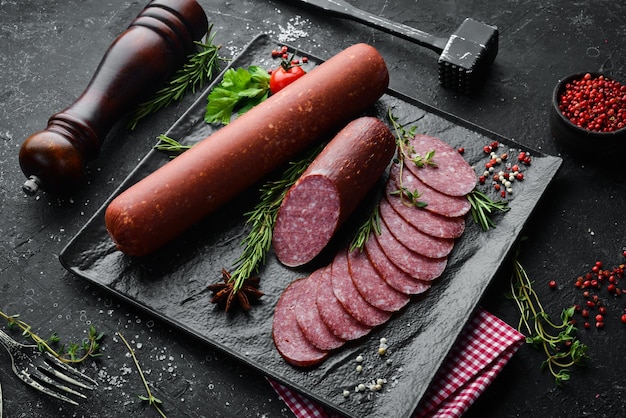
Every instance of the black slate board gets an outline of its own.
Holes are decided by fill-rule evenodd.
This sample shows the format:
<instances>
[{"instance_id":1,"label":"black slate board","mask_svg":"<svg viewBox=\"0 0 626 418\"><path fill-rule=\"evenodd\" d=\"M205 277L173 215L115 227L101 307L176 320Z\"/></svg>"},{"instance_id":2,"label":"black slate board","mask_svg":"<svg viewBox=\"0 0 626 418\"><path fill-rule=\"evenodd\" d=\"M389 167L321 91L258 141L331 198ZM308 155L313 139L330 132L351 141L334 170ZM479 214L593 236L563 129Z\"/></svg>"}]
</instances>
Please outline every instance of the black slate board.
<instances>
[{"instance_id":1,"label":"black slate board","mask_svg":"<svg viewBox=\"0 0 626 418\"><path fill-rule=\"evenodd\" d=\"M225 313L209 302L211 295L205 286L219 280L221 268L231 268L241 251L240 244L247 231L244 214L258 201L255 190L244 194L153 255L135 260L116 250L104 227L105 204L60 253L60 262L71 272L234 357L344 415L356 417L410 417L465 324L478 304L485 290L506 258L536 205L561 165L561 159L530 150L533 159L524 180L516 184L510 211L497 217L497 228L485 233L468 218L466 232L456 244L443 275L425 296L417 299L386 323L361 340L347 345L333 354L319 367L304 371L287 365L275 350L271 337L272 314L278 297L287 284L331 260L333 251L343 242L340 235L331 248L311 265L301 269L289 269L279 264L271 252L260 274L262 290L267 294L247 315L241 312ZM502 150L527 150L513 142L390 90L370 112L384 119L389 108L404 126L416 126L420 132L439 137L455 147L464 147L465 157L471 164L482 165L487 160L482 147L495 140L507 145ZM203 122L206 98L211 86L166 134L185 143L193 144L209 135L215 128ZM271 50L281 45L265 35L259 35L229 65L234 68L257 65L270 69L277 64L270 56ZM168 161L166 154L154 150L149 152L111 198ZM355 386L378 378L388 379L381 392L354 393ZM376 353L381 336L388 340L389 351L383 360ZM360 354L365 357L364 370L360 375L355 372L355 358ZM304 53L310 59L309 68L322 61ZM348 399L341 396L344 388L352 392ZM353 225L347 225L343 235L348 236Z\"/></svg>"}]
</instances>

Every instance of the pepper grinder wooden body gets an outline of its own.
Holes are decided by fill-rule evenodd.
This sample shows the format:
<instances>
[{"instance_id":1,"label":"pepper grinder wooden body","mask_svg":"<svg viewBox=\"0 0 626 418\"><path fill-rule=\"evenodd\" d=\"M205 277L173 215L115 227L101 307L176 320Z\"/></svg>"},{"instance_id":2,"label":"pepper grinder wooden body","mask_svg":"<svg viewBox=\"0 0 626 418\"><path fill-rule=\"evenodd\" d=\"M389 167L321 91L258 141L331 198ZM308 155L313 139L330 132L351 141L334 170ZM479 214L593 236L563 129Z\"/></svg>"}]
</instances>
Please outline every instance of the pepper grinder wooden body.
<instances>
[{"instance_id":1,"label":"pepper grinder wooden body","mask_svg":"<svg viewBox=\"0 0 626 418\"><path fill-rule=\"evenodd\" d=\"M23 186L25 193L34 194L40 188L56 193L64 194L73 191L82 183L86 164L97 157L104 139L115 124L139 104L147 99L166 82L175 71L182 66L193 49L195 40L200 40L208 28L207 17L200 5L193 0L152 0L140 13L123 33L118 36L107 50L87 88L73 104L50 117L47 128L28 137L21 146L19 158L21 168L28 179Z\"/></svg>"}]
</instances>

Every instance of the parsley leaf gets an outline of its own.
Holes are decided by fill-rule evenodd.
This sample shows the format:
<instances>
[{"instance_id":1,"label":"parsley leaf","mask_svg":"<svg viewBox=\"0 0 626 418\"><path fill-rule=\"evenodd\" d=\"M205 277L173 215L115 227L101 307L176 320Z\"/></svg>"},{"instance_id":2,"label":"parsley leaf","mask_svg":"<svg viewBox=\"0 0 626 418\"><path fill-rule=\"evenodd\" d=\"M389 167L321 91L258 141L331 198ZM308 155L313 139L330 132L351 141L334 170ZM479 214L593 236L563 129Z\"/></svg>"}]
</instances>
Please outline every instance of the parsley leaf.
<instances>
[{"instance_id":1,"label":"parsley leaf","mask_svg":"<svg viewBox=\"0 0 626 418\"><path fill-rule=\"evenodd\" d=\"M230 123L232 114L236 111L240 114L242 114L263 101L269 96L269 84L270 76L267 71L257 66L251 66L247 68L229 69L224 73L222 81L209 93L207 106L204 118L205 122L210 123L220 122L224 124Z\"/></svg>"}]
</instances>

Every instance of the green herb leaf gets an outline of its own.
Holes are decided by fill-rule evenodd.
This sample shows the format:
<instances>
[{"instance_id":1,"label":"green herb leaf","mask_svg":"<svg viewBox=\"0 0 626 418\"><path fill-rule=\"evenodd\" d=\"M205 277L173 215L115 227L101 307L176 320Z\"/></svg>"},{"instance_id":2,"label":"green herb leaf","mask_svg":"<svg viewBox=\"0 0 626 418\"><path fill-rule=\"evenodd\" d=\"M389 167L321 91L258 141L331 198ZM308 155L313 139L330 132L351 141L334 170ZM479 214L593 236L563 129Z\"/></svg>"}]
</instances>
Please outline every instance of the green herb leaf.
<instances>
[{"instance_id":1,"label":"green herb leaf","mask_svg":"<svg viewBox=\"0 0 626 418\"><path fill-rule=\"evenodd\" d=\"M230 123L232 115L236 110L240 114L242 114L263 101L269 96L269 82L270 76L267 71L257 66L251 66L247 69L241 68L236 69L231 68L225 72L222 80L209 94L204 120L208 123L214 123L218 122L224 124Z\"/></svg>"},{"instance_id":2,"label":"green herb leaf","mask_svg":"<svg viewBox=\"0 0 626 418\"><path fill-rule=\"evenodd\" d=\"M416 155L411 158L411 160L418 168L422 168L427 166L438 167L437 163L433 161L435 154L435 150L429 150L424 156Z\"/></svg>"},{"instance_id":3,"label":"green herb leaf","mask_svg":"<svg viewBox=\"0 0 626 418\"><path fill-rule=\"evenodd\" d=\"M403 204L409 206L413 206L417 208L423 208L427 206L427 203L418 199L423 195L417 190L410 191L407 187L401 187L400 189L392 191L390 194L393 196L399 196Z\"/></svg>"}]
</instances>

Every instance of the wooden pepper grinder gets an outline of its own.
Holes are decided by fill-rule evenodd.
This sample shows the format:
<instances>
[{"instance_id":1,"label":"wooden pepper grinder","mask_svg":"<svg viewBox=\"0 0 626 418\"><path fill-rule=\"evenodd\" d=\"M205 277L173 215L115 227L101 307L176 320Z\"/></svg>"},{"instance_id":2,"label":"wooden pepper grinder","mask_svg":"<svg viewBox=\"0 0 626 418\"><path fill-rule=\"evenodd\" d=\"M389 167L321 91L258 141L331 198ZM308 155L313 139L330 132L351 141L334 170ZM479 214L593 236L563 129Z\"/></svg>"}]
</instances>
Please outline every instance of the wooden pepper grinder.
<instances>
[{"instance_id":1,"label":"wooden pepper grinder","mask_svg":"<svg viewBox=\"0 0 626 418\"><path fill-rule=\"evenodd\" d=\"M65 194L75 189L82 181L86 163L96 158L106 136L115 123L148 98L167 81L176 70L182 66L193 49L194 41L202 39L208 28L207 17L200 5L194 0L153 0L145 7L124 32L117 37L107 50L87 88L76 101L64 110L51 116L46 129L29 136L20 147L19 159L21 168L28 179L22 188L29 194L35 194L40 187L51 192Z\"/></svg>"}]
</instances>

